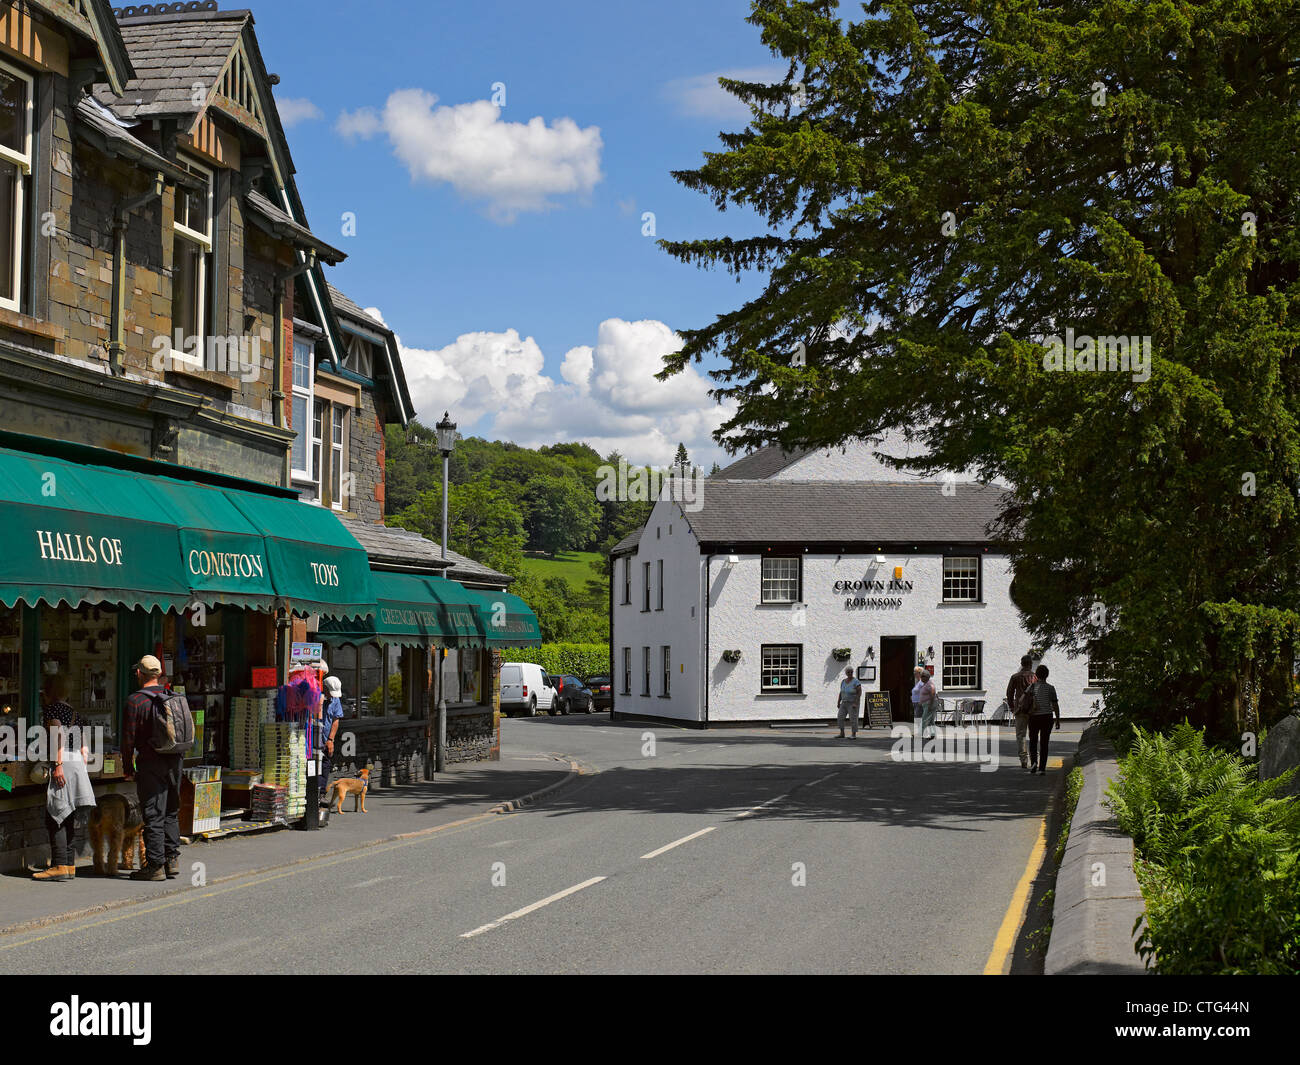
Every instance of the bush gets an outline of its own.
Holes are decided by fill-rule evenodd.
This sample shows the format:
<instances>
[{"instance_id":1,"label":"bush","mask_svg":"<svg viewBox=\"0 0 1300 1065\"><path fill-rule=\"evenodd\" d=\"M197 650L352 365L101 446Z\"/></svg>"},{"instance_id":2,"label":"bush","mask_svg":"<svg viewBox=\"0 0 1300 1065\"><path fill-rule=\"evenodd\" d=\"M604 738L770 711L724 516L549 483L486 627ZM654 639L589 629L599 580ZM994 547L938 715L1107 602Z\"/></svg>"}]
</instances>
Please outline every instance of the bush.
<instances>
[{"instance_id":1,"label":"bush","mask_svg":"<svg viewBox=\"0 0 1300 1065\"><path fill-rule=\"evenodd\" d=\"M539 648L505 648L502 652L503 661L537 663L546 673L575 675L585 680L595 674L608 674L610 667L610 649L607 643L543 643Z\"/></svg>"},{"instance_id":2,"label":"bush","mask_svg":"<svg viewBox=\"0 0 1300 1065\"><path fill-rule=\"evenodd\" d=\"M1133 837L1138 856L1137 869L1147 907L1136 951L1162 974L1208 975L1300 973L1300 801L1274 796L1291 774L1261 783L1253 765L1235 754L1207 746L1204 733L1183 722L1167 736L1134 729L1133 743L1107 796L1122 829Z\"/></svg>"}]
</instances>

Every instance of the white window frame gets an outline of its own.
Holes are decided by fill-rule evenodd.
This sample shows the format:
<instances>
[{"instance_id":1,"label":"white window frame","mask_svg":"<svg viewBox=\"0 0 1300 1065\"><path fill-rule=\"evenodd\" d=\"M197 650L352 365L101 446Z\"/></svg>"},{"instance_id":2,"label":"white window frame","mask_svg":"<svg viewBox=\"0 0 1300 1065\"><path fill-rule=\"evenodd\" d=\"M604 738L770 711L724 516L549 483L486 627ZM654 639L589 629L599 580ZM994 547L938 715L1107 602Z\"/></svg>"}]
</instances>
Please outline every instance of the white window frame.
<instances>
[{"instance_id":1,"label":"white window frame","mask_svg":"<svg viewBox=\"0 0 1300 1065\"><path fill-rule=\"evenodd\" d=\"M198 261L196 325L199 348L198 352L190 353L173 348L171 352L173 364L184 364L199 370L205 368L206 346L206 321L208 288L207 267L207 257L212 251L213 212L215 179L213 170L185 155L179 155L178 160L183 169L191 171L196 176L205 179L207 192L206 217L206 231L198 231L173 219L173 234L199 246L201 251ZM173 194L178 198L189 194L178 186ZM176 323L173 319L171 341L175 339ZM173 280L175 276L176 265L173 261Z\"/></svg>"},{"instance_id":2,"label":"white window frame","mask_svg":"<svg viewBox=\"0 0 1300 1065\"><path fill-rule=\"evenodd\" d=\"M963 555L955 556L944 556L941 586L942 601L947 603L980 602L982 593L982 577L980 556ZM966 582L971 580L972 576L964 565L960 570L954 568L950 571L950 563L955 564L973 563L974 571L973 575L974 585L973 594L969 596L953 596L948 594L949 580Z\"/></svg>"},{"instance_id":3,"label":"white window frame","mask_svg":"<svg viewBox=\"0 0 1300 1065\"><path fill-rule=\"evenodd\" d=\"M776 694L801 694L803 677L803 644L772 644L760 646L760 692ZM793 651L795 673L793 686L783 685L773 685L769 683L769 669L767 664L769 652L786 656Z\"/></svg>"},{"instance_id":4,"label":"white window frame","mask_svg":"<svg viewBox=\"0 0 1300 1065\"><path fill-rule=\"evenodd\" d=\"M342 404L332 403L330 407L330 455L331 461L329 473L330 483L330 501L332 509L341 511L345 510L344 499L344 485L346 481L347 436L346 423L346 413L350 408ZM334 489L333 477L335 460L338 464L339 482L337 498Z\"/></svg>"},{"instance_id":5,"label":"white window frame","mask_svg":"<svg viewBox=\"0 0 1300 1065\"><path fill-rule=\"evenodd\" d=\"M764 556L761 561L760 578L760 601L764 604L776 604L785 605L801 602L802 586L802 556ZM794 579L795 587L793 596L789 598L780 598L769 592L769 588L777 583L784 584L791 579L787 576L768 575L768 563L793 562L795 567Z\"/></svg>"},{"instance_id":6,"label":"white window frame","mask_svg":"<svg viewBox=\"0 0 1300 1065\"><path fill-rule=\"evenodd\" d=\"M982 641L952 641L943 643L941 664L942 672L942 688L946 691L982 691ZM950 662L950 649L974 648L974 657L972 662ZM973 683L969 684L955 682L953 675L956 671L974 670Z\"/></svg>"},{"instance_id":7,"label":"white window frame","mask_svg":"<svg viewBox=\"0 0 1300 1065\"><path fill-rule=\"evenodd\" d=\"M316 491L316 502L321 502L324 494L322 474L326 456L324 435L328 428L327 424L331 402L327 399L314 397L309 418L308 461L313 465L313 475L311 479ZM322 406L321 431L317 436L315 412L318 403Z\"/></svg>"},{"instance_id":8,"label":"white window frame","mask_svg":"<svg viewBox=\"0 0 1300 1065\"><path fill-rule=\"evenodd\" d=\"M314 345L307 341L294 339L294 360L295 372L293 384L293 396L306 398L304 424L295 428L302 437L306 469L293 468L292 473L296 479L309 481L313 480L311 439L314 411ZM305 389L297 383L296 369L299 364L298 352L300 343L307 349L306 360L308 383Z\"/></svg>"},{"instance_id":9,"label":"white window frame","mask_svg":"<svg viewBox=\"0 0 1300 1065\"><path fill-rule=\"evenodd\" d=\"M24 82L26 86L26 97L23 140L24 152L16 152L4 145L0 145L0 158L16 166L19 172L14 205L13 293L9 294L0 293L0 306L21 313L24 268L23 257L24 236L26 231L25 218L27 207L23 179L32 173L33 128L35 77L10 63L0 61L0 69Z\"/></svg>"},{"instance_id":10,"label":"white window frame","mask_svg":"<svg viewBox=\"0 0 1300 1065\"><path fill-rule=\"evenodd\" d=\"M366 378L373 379L374 354L371 348L371 341L357 334L353 333L348 336L344 361L345 368Z\"/></svg>"},{"instance_id":11,"label":"white window frame","mask_svg":"<svg viewBox=\"0 0 1300 1065\"><path fill-rule=\"evenodd\" d=\"M1113 679L1111 675L1114 663L1103 657L1095 657L1090 654L1087 665L1087 688L1098 688Z\"/></svg>"}]
</instances>

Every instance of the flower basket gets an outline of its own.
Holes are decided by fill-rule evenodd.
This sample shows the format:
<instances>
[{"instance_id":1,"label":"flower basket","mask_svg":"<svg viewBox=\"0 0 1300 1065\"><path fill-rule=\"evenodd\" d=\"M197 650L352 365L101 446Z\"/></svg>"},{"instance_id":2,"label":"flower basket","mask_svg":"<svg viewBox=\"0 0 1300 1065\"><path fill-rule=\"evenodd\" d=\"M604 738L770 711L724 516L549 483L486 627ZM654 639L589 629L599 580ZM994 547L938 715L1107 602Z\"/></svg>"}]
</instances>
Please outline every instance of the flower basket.
<instances>
[{"instance_id":1,"label":"flower basket","mask_svg":"<svg viewBox=\"0 0 1300 1065\"><path fill-rule=\"evenodd\" d=\"M833 658L839 661L846 661L850 659L852 653L851 648L846 647L833 649L831 653Z\"/></svg>"},{"instance_id":2,"label":"flower basket","mask_svg":"<svg viewBox=\"0 0 1300 1065\"><path fill-rule=\"evenodd\" d=\"M734 663L740 661L742 651L738 649L732 650L724 650L722 654L723 660L729 663Z\"/></svg>"}]
</instances>

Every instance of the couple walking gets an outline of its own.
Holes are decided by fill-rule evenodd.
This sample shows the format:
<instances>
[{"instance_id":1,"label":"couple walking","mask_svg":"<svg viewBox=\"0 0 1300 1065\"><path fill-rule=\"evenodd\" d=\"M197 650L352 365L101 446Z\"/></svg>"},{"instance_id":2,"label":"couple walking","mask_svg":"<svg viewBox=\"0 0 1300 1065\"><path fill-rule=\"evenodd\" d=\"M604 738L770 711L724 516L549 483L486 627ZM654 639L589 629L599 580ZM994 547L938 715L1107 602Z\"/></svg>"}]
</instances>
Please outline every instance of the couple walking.
<instances>
[{"instance_id":1,"label":"couple walking","mask_svg":"<svg viewBox=\"0 0 1300 1065\"><path fill-rule=\"evenodd\" d=\"M1032 660L1028 655L1021 658L1021 670L1011 677L1006 693L1007 705L1013 710L1020 764L1034 774L1045 774L1047 765L1048 743L1053 724L1060 728L1060 713L1058 697L1054 686L1048 683L1049 669L1043 664L1032 670Z\"/></svg>"}]
</instances>

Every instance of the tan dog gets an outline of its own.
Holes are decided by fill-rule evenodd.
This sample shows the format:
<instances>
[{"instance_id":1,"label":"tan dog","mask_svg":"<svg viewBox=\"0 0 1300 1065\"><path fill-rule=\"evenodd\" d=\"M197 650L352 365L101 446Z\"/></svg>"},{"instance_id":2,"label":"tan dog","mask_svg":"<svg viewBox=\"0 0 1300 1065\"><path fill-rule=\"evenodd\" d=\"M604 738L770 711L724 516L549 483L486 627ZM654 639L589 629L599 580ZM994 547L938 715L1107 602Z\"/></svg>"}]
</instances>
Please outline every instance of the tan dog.
<instances>
[{"instance_id":1,"label":"tan dog","mask_svg":"<svg viewBox=\"0 0 1300 1065\"><path fill-rule=\"evenodd\" d=\"M145 850L142 831L143 823L137 804L127 796L119 794L109 794L100 797L97 805L90 815L89 830L95 872L114 876L118 873L119 861L127 870L137 867L143 867L145 863ZM107 844L102 855L101 844Z\"/></svg>"},{"instance_id":2,"label":"tan dog","mask_svg":"<svg viewBox=\"0 0 1300 1065\"><path fill-rule=\"evenodd\" d=\"M364 801L368 786L369 768L361 769L358 778L344 778L332 781L330 785L330 802L336 795L337 799L336 813L342 814L342 804L344 797L350 794L354 795L354 812L366 812Z\"/></svg>"}]
</instances>

